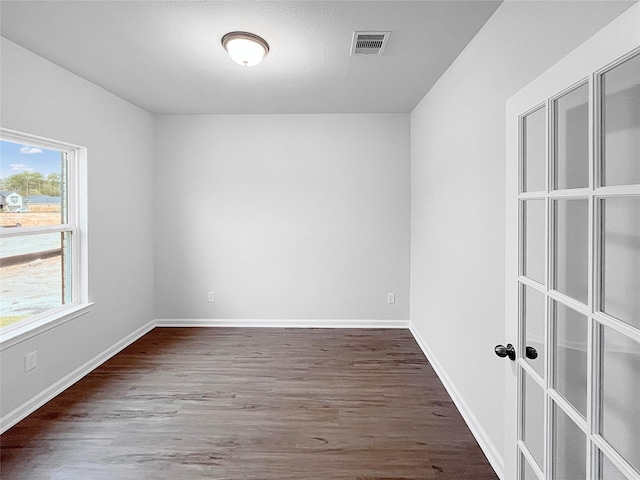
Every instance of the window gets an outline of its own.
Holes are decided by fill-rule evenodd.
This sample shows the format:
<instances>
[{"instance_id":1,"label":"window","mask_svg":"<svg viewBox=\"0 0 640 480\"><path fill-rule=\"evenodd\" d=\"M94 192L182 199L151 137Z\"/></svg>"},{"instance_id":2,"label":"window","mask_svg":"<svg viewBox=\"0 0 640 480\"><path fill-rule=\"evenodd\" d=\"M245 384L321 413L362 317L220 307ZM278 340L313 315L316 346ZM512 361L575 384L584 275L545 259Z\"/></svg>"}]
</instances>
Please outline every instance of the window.
<instances>
[{"instance_id":1,"label":"window","mask_svg":"<svg viewBox=\"0 0 640 480\"><path fill-rule=\"evenodd\" d=\"M0 129L0 329L3 341L58 320L63 320L87 306L86 259L86 199L84 166L86 162L86 149L11 131Z\"/></svg>"}]
</instances>

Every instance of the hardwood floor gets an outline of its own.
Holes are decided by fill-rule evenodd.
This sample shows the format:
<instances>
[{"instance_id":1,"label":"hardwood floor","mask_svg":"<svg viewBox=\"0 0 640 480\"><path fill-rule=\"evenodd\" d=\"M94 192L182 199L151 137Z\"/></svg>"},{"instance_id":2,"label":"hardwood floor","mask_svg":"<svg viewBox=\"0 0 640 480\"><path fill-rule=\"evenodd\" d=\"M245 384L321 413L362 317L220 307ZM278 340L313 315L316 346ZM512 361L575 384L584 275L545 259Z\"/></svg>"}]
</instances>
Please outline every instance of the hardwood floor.
<instances>
[{"instance_id":1,"label":"hardwood floor","mask_svg":"<svg viewBox=\"0 0 640 480\"><path fill-rule=\"evenodd\" d=\"M408 330L196 328L156 328L1 436L1 479L61 479L68 480L135 479L431 479L480 480L497 478L462 418Z\"/></svg>"}]
</instances>

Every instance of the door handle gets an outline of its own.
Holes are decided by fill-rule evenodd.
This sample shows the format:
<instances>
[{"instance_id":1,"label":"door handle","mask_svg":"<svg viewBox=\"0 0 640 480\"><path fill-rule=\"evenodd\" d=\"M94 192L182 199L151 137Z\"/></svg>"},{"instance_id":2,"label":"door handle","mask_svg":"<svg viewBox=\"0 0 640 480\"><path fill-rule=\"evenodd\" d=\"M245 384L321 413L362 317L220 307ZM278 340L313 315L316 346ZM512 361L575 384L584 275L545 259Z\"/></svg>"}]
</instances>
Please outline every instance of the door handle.
<instances>
[{"instance_id":1,"label":"door handle","mask_svg":"<svg viewBox=\"0 0 640 480\"><path fill-rule=\"evenodd\" d=\"M498 345L494 348L494 352L495 352L497 356L503 358L508 356L511 361L515 360L516 356L515 348L514 348L512 344L508 343L506 347L502 345Z\"/></svg>"},{"instance_id":2,"label":"door handle","mask_svg":"<svg viewBox=\"0 0 640 480\"><path fill-rule=\"evenodd\" d=\"M538 356L537 350L533 347L529 346L527 346L525 350L526 357L530 359L536 359Z\"/></svg>"}]
</instances>

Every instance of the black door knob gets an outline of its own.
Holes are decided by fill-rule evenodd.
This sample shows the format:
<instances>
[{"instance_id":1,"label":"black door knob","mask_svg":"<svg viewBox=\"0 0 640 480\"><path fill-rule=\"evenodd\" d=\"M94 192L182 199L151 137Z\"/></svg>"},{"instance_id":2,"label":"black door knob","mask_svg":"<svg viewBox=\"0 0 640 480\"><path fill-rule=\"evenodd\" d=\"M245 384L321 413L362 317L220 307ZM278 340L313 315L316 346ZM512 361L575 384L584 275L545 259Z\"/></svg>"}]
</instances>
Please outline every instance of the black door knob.
<instances>
[{"instance_id":1,"label":"black door knob","mask_svg":"<svg viewBox=\"0 0 640 480\"><path fill-rule=\"evenodd\" d=\"M496 355L503 358L508 356L511 361L515 360L516 356L515 348L514 348L512 344L508 343L506 347L502 345L497 345L494 349L494 353L495 351Z\"/></svg>"},{"instance_id":2,"label":"black door knob","mask_svg":"<svg viewBox=\"0 0 640 480\"><path fill-rule=\"evenodd\" d=\"M536 359L538 356L537 350L533 347L529 346L527 346L525 350L526 357L530 359Z\"/></svg>"}]
</instances>

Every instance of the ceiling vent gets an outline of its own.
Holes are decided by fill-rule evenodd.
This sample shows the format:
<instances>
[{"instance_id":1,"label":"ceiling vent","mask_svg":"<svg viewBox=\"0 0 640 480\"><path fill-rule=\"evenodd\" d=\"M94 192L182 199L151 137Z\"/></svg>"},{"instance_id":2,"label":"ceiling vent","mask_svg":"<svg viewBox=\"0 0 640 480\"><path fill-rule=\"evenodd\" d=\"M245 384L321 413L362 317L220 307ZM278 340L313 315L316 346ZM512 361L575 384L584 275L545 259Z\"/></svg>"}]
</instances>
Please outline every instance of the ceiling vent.
<instances>
[{"instance_id":1,"label":"ceiling vent","mask_svg":"<svg viewBox=\"0 0 640 480\"><path fill-rule=\"evenodd\" d=\"M391 32L385 32L358 31L354 32L351 50L351 55L382 55L386 47L390 33Z\"/></svg>"}]
</instances>

